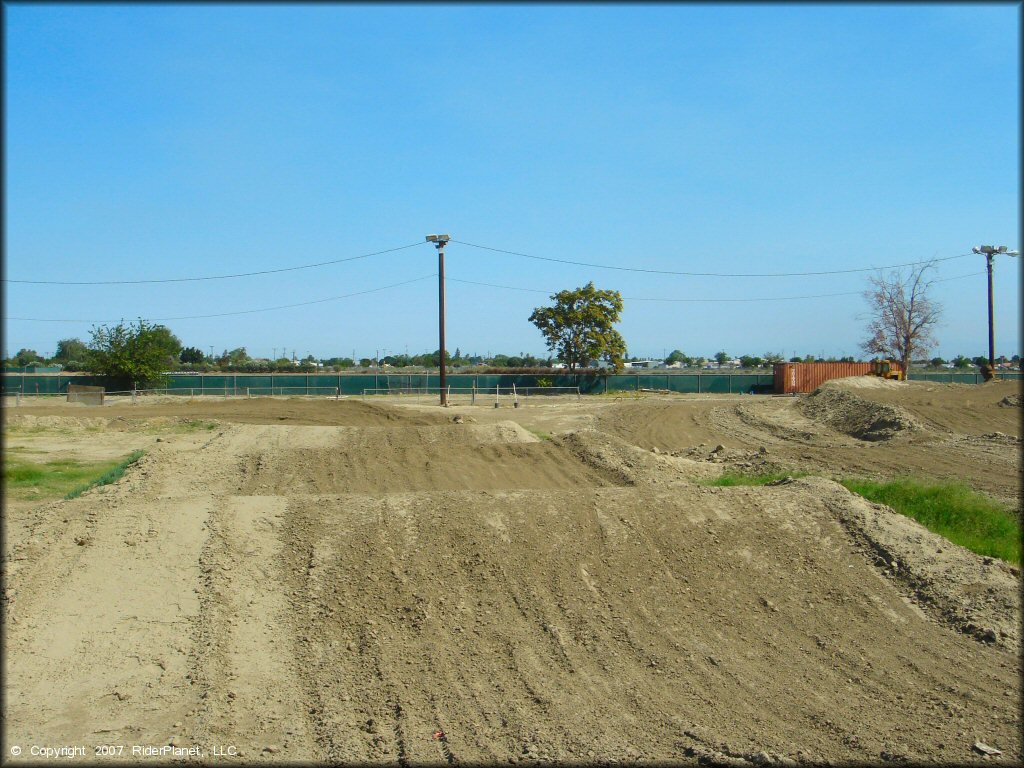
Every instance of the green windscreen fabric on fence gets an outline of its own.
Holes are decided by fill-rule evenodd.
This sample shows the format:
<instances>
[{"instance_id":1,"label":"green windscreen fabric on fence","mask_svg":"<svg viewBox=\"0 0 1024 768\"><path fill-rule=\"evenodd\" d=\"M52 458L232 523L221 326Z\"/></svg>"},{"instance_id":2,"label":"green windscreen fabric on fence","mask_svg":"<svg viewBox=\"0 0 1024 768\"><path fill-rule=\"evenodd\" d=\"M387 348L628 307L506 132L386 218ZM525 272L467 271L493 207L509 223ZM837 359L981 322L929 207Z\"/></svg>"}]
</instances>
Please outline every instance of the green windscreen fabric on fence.
<instances>
[{"instance_id":1,"label":"green windscreen fabric on fence","mask_svg":"<svg viewBox=\"0 0 1024 768\"><path fill-rule=\"evenodd\" d=\"M93 386L104 386L104 378L95 376L59 375L5 374L0 379L3 394L11 394L20 393L28 395L66 394L69 383L73 384Z\"/></svg>"},{"instance_id":2,"label":"green windscreen fabric on fence","mask_svg":"<svg viewBox=\"0 0 1024 768\"><path fill-rule=\"evenodd\" d=\"M532 391L539 386L578 388L583 395L650 390L678 393L739 394L767 394L773 391L773 374L717 373L634 373L609 375L577 374L449 374L445 380L453 392L500 390L504 393L512 389ZM328 395L359 396L365 392L394 393L437 392L440 382L439 374L344 374L293 374L192 374L177 373L167 375L163 383L150 389L165 388L172 394L247 395ZM4 394L46 395L65 394L69 383L93 386L104 386L104 378L96 376L71 374L44 375L24 374L3 374L0 380ZM910 380L944 383L982 384L984 380L979 372L910 372ZM1020 381L1024 376L1020 371L998 372L997 379Z\"/></svg>"}]
</instances>

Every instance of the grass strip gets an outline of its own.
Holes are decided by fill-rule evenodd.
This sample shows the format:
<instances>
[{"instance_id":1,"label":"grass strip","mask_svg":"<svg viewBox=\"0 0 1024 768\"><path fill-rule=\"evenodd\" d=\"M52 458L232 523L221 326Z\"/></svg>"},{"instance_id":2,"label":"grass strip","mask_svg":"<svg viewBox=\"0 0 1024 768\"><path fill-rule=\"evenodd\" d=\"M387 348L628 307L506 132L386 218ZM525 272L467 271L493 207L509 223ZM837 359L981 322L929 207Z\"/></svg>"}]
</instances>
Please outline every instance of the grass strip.
<instances>
[{"instance_id":1,"label":"grass strip","mask_svg":"<svg viewBox=\"0 0 1024 768\"><path fill-rule=\"evenodd\" d=\"M63 498L67 500L76 498L86 491L94 487L102 486L112 484L121 478L124 474L127 468L139 460L145 453L140 450L136 450L123 460L119 462L105 472L97 478L70 491Z\"/></svg>"},{"instance_id":2,"label":"grass strip","mask_svg":"<svg viewBox=\"0 0 1024 768\"><path fill-rule=\"evenodd\" d=\"M796 478L805 476L805 473L791 473L785 472L777 473L749 474L734 472L726 472L715 478L710 479L705 482L706 485L717 487L750 486L761 486L787 478Z\"/></svg>"},{"instance_id":3,"label":"grass strip","mask_svg":"<svg viewBox=\"0 0 1024 768\"><path fill-rule=\"evenodd\" d=\"M898 513L915 520L931 531L979 555L998 558L1020 566L1022 561L1020 523L1012 510L960 482L930 483L908 478L900 478L883 482L852 478L839 480L847 489L873 502L884 504ZM787 477L802 477L804 473L782 473L748 474L725 471L721 476L705 481L706 485L723 487L738 486L762 486Z\"/></svg>"},{"instance_id":4,"label":"grass strip","mask_svg":"<svg viewBox=\"0 0 1024 768\"><path fill-rule=\"evenodd\" d=\"M77 495L103 480L112 482L122 475L126 467L140 458L143 452L137 451L121 461L92 461L86 462L75 459L58 459L47 461L37 461L27 458L24 454L31 451L13 448L5 452L3 464L3 480L4 490L10 498L22 501L43 501L61 497L73 491Z\"/></svg>"},{"instance_id":5,"label":"grass strip","mask_svg":"<svg viewBox=\"0 0 1024 768\"><path fill-rule=\"evenodd\" d=\"M958 482L926 483L909 478L900 478L886 482L857 479L845 479L840 481L845 487L871 501L887 505L897 512L915 520L933 532L980 555L999 558L1017 565L1021 565L1021 526L1013 512L1004 506Z\"/></svg>"}]
</instances>

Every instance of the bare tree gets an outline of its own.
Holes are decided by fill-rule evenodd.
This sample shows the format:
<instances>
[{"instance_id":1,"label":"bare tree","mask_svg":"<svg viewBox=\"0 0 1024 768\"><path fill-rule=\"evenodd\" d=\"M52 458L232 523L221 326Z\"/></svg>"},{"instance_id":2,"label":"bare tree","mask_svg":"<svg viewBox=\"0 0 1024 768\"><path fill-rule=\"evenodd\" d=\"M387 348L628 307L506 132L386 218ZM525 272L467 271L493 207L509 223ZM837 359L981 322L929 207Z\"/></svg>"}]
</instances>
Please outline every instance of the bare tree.
<instances>
[{"instance_id":1,"label":"bare tree","mask_svg":"<svg viewBox=\"0 0 1024 768\"><path fill-rule=\"evenodd\" d=\"M870 307L868 314L868 336L861 346L869 355L880 355L900 362L904 372L908 372L912 354L926 354L936 343L933 333L941 315L941 308L928 295L934 281L931 271L935 269L935 262L925 262L906 271L898 270L868 278L871 286L863 294Z\"/></svg>"}]
</instances>

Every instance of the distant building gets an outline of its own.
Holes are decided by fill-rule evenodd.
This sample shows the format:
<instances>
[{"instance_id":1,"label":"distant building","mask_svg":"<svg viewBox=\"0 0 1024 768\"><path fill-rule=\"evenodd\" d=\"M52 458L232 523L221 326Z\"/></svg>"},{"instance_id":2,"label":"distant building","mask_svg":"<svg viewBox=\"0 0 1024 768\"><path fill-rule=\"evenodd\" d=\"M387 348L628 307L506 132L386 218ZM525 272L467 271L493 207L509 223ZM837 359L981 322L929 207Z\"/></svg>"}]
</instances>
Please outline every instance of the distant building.
<instances>
[{"instance_id":1,"label":"distant building","mask_svg":"<svg viewBox=\"0 0 1024 768\"><path fill-rule=\"evenodd\" d=\"M626 362L624 365L628 368L641 369L646 369L662 367L664 366L664 361L653 359L647 359L645 360L638 360Z\"/></svg>"}]
</instances>

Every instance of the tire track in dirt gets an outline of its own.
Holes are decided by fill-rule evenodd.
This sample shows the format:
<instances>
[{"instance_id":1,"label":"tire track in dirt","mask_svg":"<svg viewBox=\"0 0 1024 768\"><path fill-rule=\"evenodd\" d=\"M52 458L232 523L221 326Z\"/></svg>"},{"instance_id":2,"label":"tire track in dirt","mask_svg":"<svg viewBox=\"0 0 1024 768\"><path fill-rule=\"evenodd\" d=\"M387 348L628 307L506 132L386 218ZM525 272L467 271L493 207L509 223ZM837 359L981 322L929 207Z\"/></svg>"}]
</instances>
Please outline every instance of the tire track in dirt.
<instances>
[{"instance_id":1,"label":"tire track in dirt","mask_svg":"<svg viewBox=\"0 0 1024 768\"><path fill-rule=\"evenodd\" d=\"M346 627L370 626L374 642L322 662L341 676L313 675L322 702L334 698L327 691L356 690L358 702L376 702L363 713L383 723L394 700L385 681L366 677L365 668L401 671L402 746L411 761L439 759L430 731L444 730L448 747L461 761L537 756L586 760L588 750L603 756L679 759L694 745L672 718L732 736L711 740L721 754L754 755L763 750L796 756L788 745L800 744L805 756L875 755L887 749L910 759L923 759L931 748L915 734L945 729L907 715L907 707L933 711L939 699L928 693L942 681L964 694L980 671L962 656L963 670L949 672L949 653L962 653L965 641L945 634L909 606L848 547L843 529L820 507L798 527L790 522L797 508L806 516L806 500L779 503L787 494L723 488L706 496L719 513L695 524L666 526L668 519L685 520L686 502L658 511L636 506L638 490L623 488L567 493L519 492L490 496L484 503L477 494L401 494L387 499L359 496L312 498L292 508L302 536L330 542L333 560L318 577L336 586L331 619L319 627L324 645L346 636ZM1011 685L1012 658L980 647L971 653L997 654L975 716L1000 729L984 711L1011 711L1001 693ZM616 549L605 548L590 502L598 492L603 505L631 509ZM369 739L348 755L358 760L382 760L397 752L397 736L381 727L382 742ZM510 540L529 542L528 570L486 518L499 515ZM307 511L333 508L362 508L333 529L330 513L302 523ZM658 548L647 535L628 534L630 529L668 531ZM559 541L574 541L580 552L568 565ZM580 562L584 562L601 599L579 577ZM884 626L902 627L898 634L878 635ZM419 526L414 538L406 534L410 518ZM837 725L822 730L810 715ZM963 742L954 732L944 735L950 744ZM525 535L528 530L546 531L542 539ZM510 752L494 749L513 738ZM1015 743L1001 730L1002 744Z\"/></svg>"},{"instance_id":2,"label":"tire track in dirt","mask_svg":"<svg viewBox=\"0 0 1024 768\"><path fill-rule=\"evenodd\" d=\"M217 509L211 516L209 542L201 561L206 580L196 673L202 681L203 706L197 718L196 740L204 743L236 746L243 761L287 751L295 760L316 760L320 755L306 718L308 708L297 683L296 649L310 639L293 621L279 562L282 545L279 534L288 500L280 496L228 496L217 499Z\"/></svg>"}]
</instances>

